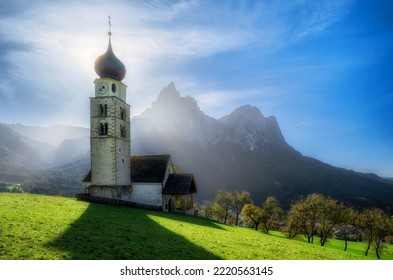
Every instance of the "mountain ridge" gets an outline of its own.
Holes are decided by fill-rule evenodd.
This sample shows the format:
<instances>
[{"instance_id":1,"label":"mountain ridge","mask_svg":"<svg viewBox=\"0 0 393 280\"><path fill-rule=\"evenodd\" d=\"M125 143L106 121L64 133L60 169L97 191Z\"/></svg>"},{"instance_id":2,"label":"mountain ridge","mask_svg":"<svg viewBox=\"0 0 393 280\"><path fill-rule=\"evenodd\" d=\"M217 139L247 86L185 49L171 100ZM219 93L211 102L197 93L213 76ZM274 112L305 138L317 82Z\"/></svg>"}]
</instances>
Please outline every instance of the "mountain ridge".
<instances>
[{"instance_id":1,"label":"mountain ridge","mask_svg":"<svg viewBox=\"0 0 393 280\"><path fill-rule=\"evenodd\" d=\"M170 84L162 90L157 99L149 109L133 120L134 129L132 135L133 151L140 151L144 153L167 153L172 155L174 162L182 167L184 171L194 173L203 199L214 200L215 191L220 188L232 191L242 189L249 190L255 202L260 203L269 195L277 196L286 208L301 196L316 192L360 206L371 206L392 207L389 199L393 200L393 184L381 178L333 166L303 155L288 144L283 136L275 116L265 117L256 106L246 105L238 107L229 115L216 119L209 117L202 112L193 98L188 96L182 98L174 84Z\"/></svg>"},{"instance_id":2,"label":"mountain ridge","mask_svg":"<svg viewBox=\"0 0 393 280\"><path fill-rule=\"evenodd\" d=\"M132 154L171 154L174 164L180 166L183 172L194 173L198 189L198 201L213 200L217 189L222 188L231 191L244 189L250 192L255 202L260 203L269 195L276 196L286 208L298 198L314 192L318 192L360 207L378 206L384 208L389 208L393 199L393 182L373 174L365 174L342 168L335 167L313 158L304 156L288 144L282 135L278 122L274 116L265 117L257 107L249 105L240 106L231 113L218 119L212 118L201 111L196 100L190 96L181 96L174 84L172 82L161 91L156 100L141 115L133 117L131 128ZM69 128L73 140L62 139L64 150L57 150L60 158L75 155L72 159L75 163L52 169L60 181L69 183L67 177L72 177L76 169L80 175L89 166L88 147L88 138L75 138L78 133ZM42 179L50 173L47 169L40 177ZM62 169L67 176L60 177ZM85 128L82 133L86 134L89 130ZM73 149L85 145L82 149ZM56 182L54 177L52 183Z\"/></svg>"}]
</instances>

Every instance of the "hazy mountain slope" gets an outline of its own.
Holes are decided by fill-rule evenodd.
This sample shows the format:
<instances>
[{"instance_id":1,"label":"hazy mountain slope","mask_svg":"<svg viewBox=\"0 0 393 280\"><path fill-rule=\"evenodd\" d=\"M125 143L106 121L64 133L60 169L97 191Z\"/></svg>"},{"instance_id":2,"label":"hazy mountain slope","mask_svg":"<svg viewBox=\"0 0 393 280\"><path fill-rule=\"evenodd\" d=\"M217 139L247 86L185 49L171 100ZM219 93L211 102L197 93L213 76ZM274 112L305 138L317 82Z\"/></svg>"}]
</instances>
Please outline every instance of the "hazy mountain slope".
<instances>
[{"instance_id":1,"label":"hazy mountain slope","mask_svg":"<svg viewBox=\"0 0 393 280\"><path fill-rule=\"evenodd\" d=\"M22 182L24 185L24 190L32 193L61 195L65 196L74 197L75 194L83 191L81 181L90 169L90 156L86 154L78 160L77 160L61 166L43 169L34 172L25 177Z\"/></svg>"},{"instance_id":2,"label":"hazy mountain slope","mask_svg":"<svg viewBox=\"0 0 393 280\"><path fill-rule=\"evenodd\" d=\"M32 170L50 166L46 161L45 162L33 146L31 140L24 137L5 126L0 123L0 180L11 180L19 179Z\"/></svg>"},{"instance_id":3,"label":"hazy mountain slope","mask_svg":"<svg viewBox=\"0 0 393 280\"><path fill-rule=\"evenodd\" d=\"M24 138L26 143L34 149L35 153L39 155L41 159L45 160L50 166L60 166L79 159L89 152L90 146L89 129L85 128L59 125L47 127L29 126L18 124L2 124Z\"/></svg>"},{"instance_id":4,"label":"hazy mountain slope","mask_svg":"<svg viewBox=\"0 0 393 280\"><path fill-rule=\"evenodd\" d=\"M60 145L64 140L69 139L76 139L84 137L89 136L89 129L87 128L69 126L61 125L56 125L48 127L31 126L27 126L20 124L4 124L9 128L21 135L42 143L47 143L51 145L56 146Z\"/></svg>"},{"instance_id":5,"label":"hazy mountain slope","mask_svg":"<svg viewBox=\"0 0 393 280\"><path fill-rule=\"evenodd\" d=\"M173 161L186 171L194 173L199 192L199 199L213 199L218 188L233 190L245 189L251 192L254 200L259 203L269 195L277 196L286 208L300 197L313 192L317 192L361 206L370 206L391 207L393 199L393 183L373 175L362 174L328 165L317 160L303 156L287 144L274 117L265 117L257 108L248 105L237 108L229 115L217 120L206 116L198 107L194 99L190 97L181 97L174 85L172 83L161 92L153 106L132 122L132 153L168 153L172 155Z\"/></svg>"},{"instance_id":6,"label":"hazy mountain slope","mask_svg":"<svg viewBox=\"0 0 393 280\"><path fill-rule=\"evenodd\" d=\"M10 166L22 166L28 168L35 168L46 167L49 165L44 161L42 159L33 146L35 143L29 139L24 137L1 124L0 125L0 159L2 163L6 163Z\"/></svg>"},{"instance_id":7,"label":"hazy mountain slope","mask_svg":"<svg viewBox=\"0 0 393 280\"><path fill-rule=\"evenodd\" d=\"M71 162L76 161L85 156L88 152L90 148L90 136L86 136L76 139L67 139L62 142L59 146L55 148L49 156L48 154L48 160L55 166L60 166Z\"/></svg>"}]
</instances>

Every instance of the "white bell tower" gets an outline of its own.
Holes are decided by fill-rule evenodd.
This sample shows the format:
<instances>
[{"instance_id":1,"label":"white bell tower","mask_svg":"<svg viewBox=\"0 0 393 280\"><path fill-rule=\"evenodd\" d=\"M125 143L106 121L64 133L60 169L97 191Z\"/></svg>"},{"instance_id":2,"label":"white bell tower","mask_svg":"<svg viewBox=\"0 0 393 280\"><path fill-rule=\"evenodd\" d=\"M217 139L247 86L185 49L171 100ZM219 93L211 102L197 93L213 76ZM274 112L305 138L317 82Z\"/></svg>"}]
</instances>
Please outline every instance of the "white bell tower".
<instances>
[{"instance_id":1,"label":"white bell tower","mask_svg":"<svg viewBox=\"0 0 393 280\"><path fill-rule=\"evenodd\" d=\"M92 196L115 199L120 187L131 186L130 156L131 152L130 127L130 105L126 103L126 85L121 81L125 78L126 70L124 64L117 58L113 52L111 42L110 17L109 19L109 42L107 51L96 59L95 64L95 71L99 77L94 82L95 96L90 98L90 133L91 155L91 183L90 192Z\"/></svg>"}]
</instances>

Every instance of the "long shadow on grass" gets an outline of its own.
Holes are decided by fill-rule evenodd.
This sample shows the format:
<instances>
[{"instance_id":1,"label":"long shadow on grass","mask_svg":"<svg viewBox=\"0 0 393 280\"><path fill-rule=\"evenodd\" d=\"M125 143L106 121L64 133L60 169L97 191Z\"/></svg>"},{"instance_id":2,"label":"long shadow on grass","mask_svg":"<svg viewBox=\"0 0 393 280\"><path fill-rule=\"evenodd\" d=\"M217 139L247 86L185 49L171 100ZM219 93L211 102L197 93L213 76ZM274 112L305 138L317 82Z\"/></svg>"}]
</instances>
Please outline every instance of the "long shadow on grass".
<instances>
[{"instance_id":1,"label":"long shadow on grass","mask_svg":"<svg viewBox=\"0 0 393 280\"><path fill-rule=\"evenodd\" d=\"M46 245L59 251L59 259L78 259L82 260L99 259L111 260L122 259L137 259L141 260L152 259L165 259L169 260L184 259L220 259L219 257L208 251L190 242L183 237L172 232L161 226L148 217L149 211L96 204L90 204L86 211L76 220L71 223L66 231L54 241ZM210 223L215 227L214 223Z\"/></svg>"},{"instance_id":2,"label":"long shadow on grass","mask_svg":"<svg viewBox=\"0 0 393 280\"><path fill-rule=\"evenodd\" d=\"M200 217L192 217L191 221L190 216L183 214L174 214L172 213L168 215L168 213L167 213L156 211L149 213L150 216L155 216L167 219L173 219L173 218L183 223L186 223L200 226L213 228L219 230L226 230L226 229L215 222L206 218Z\"/></svg>"}]
</instances>

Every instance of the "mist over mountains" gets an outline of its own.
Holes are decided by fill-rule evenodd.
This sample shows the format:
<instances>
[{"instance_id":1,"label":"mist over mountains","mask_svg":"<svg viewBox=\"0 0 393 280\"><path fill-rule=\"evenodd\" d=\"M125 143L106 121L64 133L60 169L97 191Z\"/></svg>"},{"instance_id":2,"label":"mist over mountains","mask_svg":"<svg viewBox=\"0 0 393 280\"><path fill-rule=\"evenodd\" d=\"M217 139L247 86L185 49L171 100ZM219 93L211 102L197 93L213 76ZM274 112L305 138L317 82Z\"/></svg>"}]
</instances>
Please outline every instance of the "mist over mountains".
<instances>
[{"instance_id":1,"label":"mist over mountains","mask_svg":"<svg viewBox=\"0 0 393 280\"><path fill-rule=\"evenodd\" d=\"M376 206L383 208L392 207L393 195L393 182L371 174L364 174L341 168L334 167L312 158L304 156L286 143L275 117L265 117L258 108L249 105L241 106L228 115L217 119L208 116L201 111L195 99L189 96L182 97L172 82L162 90L155 102L139 116L133 118L131 125L132 154L171 154L174 164L180 167L183 172L194 173L197 185L199 202L214 199L217 189L221 188L232 191L237 190L246 190L250 192L254 201L259 204L268 196L276 196L285 208L302 196L316 192L362 207ZM47 128L35 128L18 125L0 125L0 181L5 170L8 174L27 167L23 162L36 162L27 169L37 171L26 175L38 178L42 181L49 176L52 181L52 185L56 183L56 175L67 185L77 184L90 167L89 154L89 129L58 126Z\"/></svg>"},{"instance_id":2,"label":"mist over mountains","mask_svg":"<svg viewBox=\"0 0 393 280\"><path fill-rule=\"evenodd\" d=\"M286 143L275 117L265 117L258 108L248 105L237 108L230 114L219 119L212 118L204 114L199 108L196 101L191 97L181 97L173 83L162 90L156 102L148 109L132 122L133 129L132 140L133 151L141 153L167 153L172 155L174 163L180 166L184 172L192 172L195 176L200 198L212 200L218 188L223 188L231 191L244 189L250 192L254 201L260 203L269 195L277 196L285 208L301 196L316 192L360 206L392 207L393 187L392 182L381 178L373 174L364 174L332 166L315 159L304 156Z\"/></svg>"},{"instance_id":3,"label":"mist over mountains","mask_svg":"<svg viewBox=\"0 0 393 280\"><path fill-rule=\"evenodd\" d=\"M20 124L3 124L8 128L30 140L28 143L40 154L40 160L45 161L50 167L59 166L77 160L89 152L89 129L87 128L66 126L62 125L56 125L48 127L31 126L27 126Z\"/></svg>"}]
</instances>

